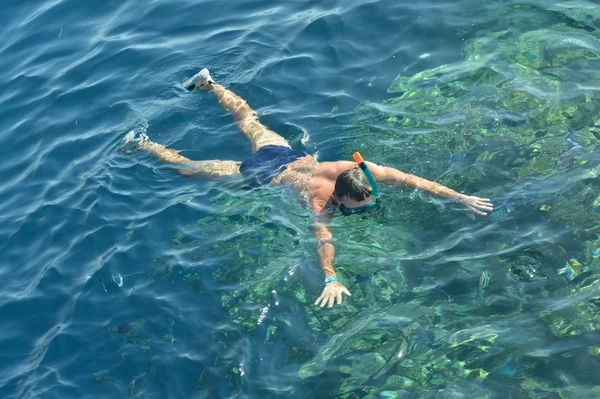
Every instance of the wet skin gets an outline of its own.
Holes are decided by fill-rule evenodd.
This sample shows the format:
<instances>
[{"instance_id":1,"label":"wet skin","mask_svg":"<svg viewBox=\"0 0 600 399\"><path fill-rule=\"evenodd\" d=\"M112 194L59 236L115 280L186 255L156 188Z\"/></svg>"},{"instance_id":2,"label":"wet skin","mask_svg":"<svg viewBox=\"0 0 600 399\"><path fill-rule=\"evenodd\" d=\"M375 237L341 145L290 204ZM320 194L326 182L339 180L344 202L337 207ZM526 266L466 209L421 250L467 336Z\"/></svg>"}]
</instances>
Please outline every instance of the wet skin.
<instances>
[{"instance_id":1,"label":"wet skin","mask_svg":"<svg viewBox=\"0 0 600 399\"><path fill-rule=\"evenodd\" d=\"M335 182L339 175L348 169L358 167L355 162L345 161L319 163L313 156L308 155L289 164L285 170L272 180L271 184L285 185L295 190L304 204L312 209L315 215L311 228L317 239L317 251L325 278L336 277L334 263L335 251L330 223L335 207L340 204L351 210L371 205L375 199L371 196L359 201L348 197L336 198L334 193ZM287 140L261 123L257 115L243 99L228 89L216 83L206 70L207 77L195 83L196 88L211 92L223 109L231 114L236 125L240 131L250 142L254 155L262 146L273 145L291 148ZM455 200L461 203L473 219L475 214L485 215L494 209L489 199L465 195L434 182L395 169L366 162L374 177L378 183L423 190L440 197ZM138 148L147 152L162 161L178 166L177 171L182 175L208 179L217 179L239 175L240 162L232 160L212 160L194 161L183 156L178 151L149 140L147 136L143 135L137 142ZM343 295L352 295L339 281L333 281L326 284L321 295L314 304L331 307L336 303L341 304Z\"/></svg>"},{"instance_id":2,"label":"wet skin","mask_svg":"<svg viewBox=\"0 0 600 399\"><path fill-rule=\"evenodd\" d=\"M334 208L338 204L342 204L349 209L360 208L372 204L376 199L372 196L360 201L348 197L338 198L334 195L335 181L339 175L348 169L358 167L355 162L345 161L319 163L310 155L291 163L286 170L274 180L271 184L285 184L295 189L303 200L309 204L315 215L311 228L318 241L317 250L320 260L320 265L325 274L325 278L336 277L333 261L335 256L335 249L332 241L333 237L330 224ZM470 217L474 218L474 214L486 215L493 210L493 206L489 199L464 195L440 184L391 168L366 162L377 182L398 187L409 187L423 190L440 197L456 200L462 204ZM332 307L334 303L341 304L343 300L342 295L352 296L349 290L338 281L333 281L326 284L322 294L314 303L318 305Z\"/></svg>"}]
</instances>

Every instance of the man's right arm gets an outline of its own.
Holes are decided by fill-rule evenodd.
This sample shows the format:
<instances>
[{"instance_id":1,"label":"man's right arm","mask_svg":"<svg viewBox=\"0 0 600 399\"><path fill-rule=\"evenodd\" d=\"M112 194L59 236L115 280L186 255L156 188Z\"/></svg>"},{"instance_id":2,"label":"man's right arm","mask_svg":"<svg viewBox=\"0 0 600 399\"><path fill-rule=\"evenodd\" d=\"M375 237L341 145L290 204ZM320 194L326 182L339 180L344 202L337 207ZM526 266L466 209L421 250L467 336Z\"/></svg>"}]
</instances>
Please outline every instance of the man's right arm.
<instances>
[{"instance_id":1,"label":"man's right arm","mask_svg":"<svg viewBox=\"0 0 600 399\"><path fill-rule=\"evenodd\" d=\"M311 228L317 240L317 253L319 256L321 269L323 270L326 279L332 277L336 277L336 273L334 267L333 262L335 255L335 248L332 239L333 238L330 226L331 216L326 214L327 215L317 215L313 221Z\"/></svg>"},{"instance_id":2,"label":"man's right arm","mask_svg":"<svg viewBox=\"0 0 600 399\"><path fill-rule=\"evenodd\" d=\"M325 276L325 280L337 278L333 262L335 255L335 248L332 241L332 235L330 223L332 216L331 209L316 213L311 228L317 239L317 253L319 257L321 269L323 270ZM326 282L324 289L321 295L314 303L322 307L326 304L331 308L336 301L338 305L342 303L342 293L351 296L349 291L339 281L335 280L330 282Z\"/></svg>"}]
</instances>

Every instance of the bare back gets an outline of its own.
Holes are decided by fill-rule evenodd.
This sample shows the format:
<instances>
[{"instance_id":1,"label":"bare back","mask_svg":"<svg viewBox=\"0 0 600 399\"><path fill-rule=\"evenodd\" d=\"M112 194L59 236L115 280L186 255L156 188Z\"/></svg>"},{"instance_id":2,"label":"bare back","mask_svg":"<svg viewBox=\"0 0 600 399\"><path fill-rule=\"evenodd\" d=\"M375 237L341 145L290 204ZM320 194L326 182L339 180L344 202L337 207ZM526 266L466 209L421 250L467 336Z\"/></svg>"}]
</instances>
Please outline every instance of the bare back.
<instances>
[{"instance_id":1,"label":"bare back","mask_svg":"<svg viewBox=\"0 0 600 399\"><path fill-rule=\"evenodd\" d=\"M307 201L310 205L314 212L319 213L328 205L333 193L337 177L346 170L355 166L356 163L348 161L328 162L318 163L313 156L308 155L288 165L285 171L272 181L275 184L283 184L288 186L297 191L303 201Z\"/></svg>"}]
</instances>

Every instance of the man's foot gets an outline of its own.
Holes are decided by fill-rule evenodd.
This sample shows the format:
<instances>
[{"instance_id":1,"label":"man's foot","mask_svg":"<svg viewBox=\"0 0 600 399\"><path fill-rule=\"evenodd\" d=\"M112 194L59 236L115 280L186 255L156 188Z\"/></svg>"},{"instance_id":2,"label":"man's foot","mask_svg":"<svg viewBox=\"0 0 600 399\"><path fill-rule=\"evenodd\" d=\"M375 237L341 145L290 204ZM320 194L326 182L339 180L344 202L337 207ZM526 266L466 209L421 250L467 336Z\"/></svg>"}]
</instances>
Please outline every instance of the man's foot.
<instances>
[{"instance_id":1,"label":"man's foot","mask_svg":"<svg viewBox=\"0 0 600 399\"><path fill-rule=\"evenodd\" d=\"M210 75L209 71L206 67L192 77L187 80L183 83L183 87L190 91L197 87L206 90L211 90L215 83Z\"/></svg>"},{"instance_id":2,"label":"man's foot","mask_svg":"<svg viewBox=\"0 0 600 399\"><path fill-rule=\"evenodd\" d=\"M137 132L135 130L131 130L131 131L127 133L123 140L123 142L120 151L126 153L131 153L137 150L142 149L145 144L149 142L149 139L144 130Z\"/></svg>"}]
</instances>

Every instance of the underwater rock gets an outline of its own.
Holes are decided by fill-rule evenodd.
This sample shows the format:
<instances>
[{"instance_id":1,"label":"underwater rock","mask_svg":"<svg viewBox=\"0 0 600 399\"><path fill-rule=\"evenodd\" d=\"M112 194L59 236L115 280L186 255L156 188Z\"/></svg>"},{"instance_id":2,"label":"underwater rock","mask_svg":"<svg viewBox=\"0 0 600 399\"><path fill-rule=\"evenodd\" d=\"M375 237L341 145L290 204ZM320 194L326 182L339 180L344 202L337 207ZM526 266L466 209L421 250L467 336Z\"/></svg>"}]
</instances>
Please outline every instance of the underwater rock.
<instances>
[{"instance_id":1,"label":"underwater rock","mask_svg":"<svg viewBox=\"0 0 600 399\"><path fill-rule=\"evenodd\" d=\"M572 380L562 372L556 372L551 381L542 381L531 378L530 377L521 379L520 384L524 391L529 392L537 392L544 397L557 397L563 399L595 399L600 397L600 386L581 385L577 382Z\"/></svg>"},{"instance_id":2,"label":"underwater rock","mask_svg":"<svg viewBox=\"0 0 600 399\"><path fill-rule=\"evenodd\" d=\"M134 336L138 334L145 324L145 320L141 319L130 321L118 326L112 327L112 331L118 334L129 336Z\"/></svg>"},{"instance_id":3,"label":"underwater rock","mask_svg":"<svg viewBox=\"0 0 600 399\"><path fill-rule=\"evenodd\" d=\"M364 354L350 356L348 359L352 360L351 366L343 365L339 367L339 372L349 375L349 377L344 379L342 387L342 392L349 390L352 390L359 386L368 380L384 366L387 361L383 356L378 353L366 353Z\"/></svg>"},{"instance_id":4,"label":"underwater rock","mask_svg":"<svg viewBox=\"0 0 600 399\"><path fill-rule=\"evenodd\" d=\"M499 223L504 221L510 218L510 213L516 208L511 201L508 200L493 209L492 213L489 216L490 220L495 223Z\"/></svg>"},{"instance_id":5,"label":"underwater rock","mask_svg":"<svg viewBox=\"0 0 600 399\"><path fill-rule=\"evenodd\" d=\"M600 29L600 6L589 1L581 0L568 1L550 2L550 4L544 4L544 6L551 10L559 12L585 26L595 29Z\"/></svg>"},{"instance_id":6,"label":"underwater rock","mask_svg":"<svg viewBox=\"0 0 600 399\"><path fill-rule=\"evenodd\" d=\"M412 397L412 393L409 391L402 389L398 390L390 391L392 390L381 391L379 394L379 398L382 399L409 399Z\"/></svg>"},{"instance_id":7,"label":"underwater rock","mask_svg":"<svg viewBox=\"0 0 600 399\"><path fill-rule=\"evenodd\" d=\"M527 119L520 115L514 113L506 112L501 115L500 122L509 127L514 127L523 126L527 124Z\"/></svg>"},{"instance_id":8,"label":"underwater rock","mask_svg":"<svg viewBox=\"0 0 600 399\"><path fill-rule=\"evenodd\" d=\"M394 392L405 389L412 390L415 388L416 382L413 380L404 376L395 374L389 376L383 386L383 389L394 390Z\"/></svg>"},{"instance_id":9,"label":"underwater rock","mask_svg":"<svg viewBox=\"0 0 600 399\"><path fill-rule=\"evenodd\" d=\"M458 331L452 334L450 338L449 337L450 348L460 347L475 342L485 342L485 346L490 346L499 336L498 332L490 326L484 325L485 326L475 327Z\"/></svg>"},{"instance_id":10,"label":"underwater rock","mask_svg":"<svg viewBox=\"0 0 600 399\"><path fill-rule=\"evenodd\" d=\"M377 373L373 375L373 378L376 379L387 373L394 366L399 362L403 360L408 354L409 350L409 345L408 341L404 339L400 339L400 342L395 341L391 341L383 345L379 350L384 353L387 359L386 363Z\"/></svg>"},{"instance_id":11,"label":"underwater rock","mask_svg":"<svg viewBox=\"0 0 600 399\"><path fill-rule=\"evenodd\" d=\"M508 276L515 281L529 283L547 279L546 275L540 271L540 267L544 262L546 258L544 254L544 248L529 247L519 251L519 252L502 256L500 260L508 265Z\"/></svg>"},{"instance_id":12,"label":"underwater rock","mask_svg":"<svg viewBox=\"0 0 600 399\"><path fill-rule=\"evenodd\" d=\"M399 364L396 370L396 374L403 378L401 381L405 381L404 378L408 378L409 380L414 381L420 384L425 384L430 374L430 370L413 360L410 362L403 362Z\"/></svg>"},{"instance_id":13,"label":"underwater rock","mask_svg":"<svg viewBox=\"0 0 600 399\"><path fill-rule=\"evenodd\" d=\"M399 317L388 311L373 313L365 313L357 318L333 335L312 360L302 365L299 371L300 377L304 379L320 375L335 364L340 363L339 370L350 375L350 382L345 384L345 389L349 389L358 381L365 382L372 378L378 378L383 376L399 362L406 358L410 350L409 340L405 337L405 333L413 334L415 342L419 339L415 332L419 327L419 323L405 317ZM349 361L351 365L342 364Z\"/></svg>"},{"instance_id":14,"label":"underwater rock","mask_svg":"<svg viewBox=\"0 0 600 399\"><path fill-rule=\"evenodd\" d=\"M541 319L545 322L552 332L553 335L557 337L579 335L580 331L575 328L569 321L567 318L562 315L555 313L549 313L542 316Z\"/></svg>"},{"instance_id":15,"label":"underwater rock","mask_svg":"<svg viewBox=\"0 0 600 399\"><path fill-rule=\"evenodd\" d=\"M545 278L547 277L540 273L534 265L526 264L517 264L512 266L509 270L509 275L513 280L523 282L532 282L537 280L541 278Z\"/></svg>"},{"instance_id":16,"label":"underwater rock","mask_svg":"<svg viewBox=\"0 0 600 399\"><path fill-rule=\"evenodd\" d=\"M138 375L132 379L128 386L128 393L129 397L133 397L137 394L135 393L139 391L143 388L144 383L147 373L145 372L143 373Z\"/></svg>"},{"instance_id":17,"label":"underwater rock","mask_svg":"<svg viewBox=\"0 0 600 399\"><path fill-rule=\"evenodd\" d=\"M398 76L389 88L389 93L401 93L400 97L392 98L380 105L371 104L360 108L355 119L356 124L375 141L379 137L397 143L388 152L384 145L374 150L374 156L390 164L409 164L420 163L424 157L413 150L426 146L429 159L442 159L452 153L467 153L485 139L501 137L521 148L525 146L538 146L530 155L519 160L522 164L513 169L520 179L536 173L548 177L562 172L554 166L574 163L585 151L576 146L570 151L565 151L564 138L565 126L574 131L589 127L600 114L599 106L592 99L597 95L591 90L581 88L588 81L595 81L595 77L585 73L600 69L600 40L593 34L562 24L517 34L513 31L492 32L468 40L465 46L467 60L422 71L411 76ZM473 181L483 182L484 175L465 176L463 171L460 183L444 179L442 183L466 190ZM559 77L563 70L572 72L568 77Z\"/></svg>"},{"instance_id":18,"label":"underwater rock","mask_svg":"<svg viewBox=\"0 0 600 399\"><path fill-rule=\"evenodd\" d=\"M588 289L584 289L580 291L567 289L568 294L556 300L557 304L542 313L540 318L550 329L553 335L557 337L569 337L580 336L587 333L597 333L600 329L600 297L596 292L598 284L596 283L594 288ZM578 341L574 344L581 346L584 340ZM592 335L593 339L597 339L599 335Z\"/></svg>"},{"instance_id":19,"label":"underwater rock","mask_svg":"<svg viewBox=\"0 0 600 399\"><path fill-rule=\"evenodd\" d=\"M486 73L488 74L487 80L490 80L490 76L495 76L499 74L493 69L485 70L487 64L494 56L489 54L485 57L481 57L478 59L465 60L461 62L442 66L420 72L410 77L398 76L391 85L388 90L389 93L403 93L415 88L425 88L461 80L482 81L481 77L476 76ZM497 81L503 81L502 77Z\"/></svg>"},{"instance_id":20,"label":"underwater rock","mask_svg":"<svg viewBox=\"0 0 600 399\"><path fill-rule=\"evenodd\" d=\"M566 261L565 266L558 270L558 275L563 277L569 282L571 282L575 279L582 273L588 271L588 268L583 266L576 258L572 257L570 258L563 247L559 246L560 253L564 260Z\"/></svg>"},{"instance_id":21,"label":"underwater rock","mask_svg":"<svg viewBox=\"0 0 600 399\"><path fill-rule=\"evenodd\" d=\"M247 200L216 199L224 214L199 220L197 226L205 239L178 233L172 242L198 262L212 256L220 263L212 269L214 281L224 287L221 304L239 330L254 331L264 308L265 342L287 336L286 330L273 323L290 321L290 329L298 323L291 317L277 317L273 291L297 303L307 325L289 340L291 359L302 364L299 373L305 385L322 380L328 371L344 373L340 397L397 398L492 398L480 382L488 377L515 385L531 377L528 366L544 358L521 360L522 347L541 342L551 334L553 340L574 338L599 331L599 300L595 296L600 274L600 243L588 248L586 257L574 251L563 272L569 284L556 277L558 262L520 248L528 242L549 242L553 232L573 231L576 236L585 226L586 241L599 232L591 210L600 209L600 196L594 182L600 169L587 167L600 137L597 72L600 68L600 34L575 28L572 21L540 28L541 19L556 21L557 15L530 4L510 4L499 17L484 21L488 28L466 34L465 55L459 62L396 78L389 89L392 97L380 104L361 104L352 123L364 149L366 158L433 179L462 192L496 198L508 188L535 185L526 201L507 194L489 217L501 232L487 250L501 255L486 258L484 266L468 268L465 261L441 265L464 270L444 281L434 269L429 277L416 277L421 284L411 291L407 288L416 278L407 271L406 255L430 245L417 235L449 213L409 192L397 195L376 217L335 221L336 239L342 246L337 259L341 277L354 296L341 306L326 311L313 308L315 288L288 273L295 267L287 261L304 262L305 252L296 229L266 227L270 210L261 203L246 211ZM589 27L595 23L584 14L592 6L552 1L549 6L555 10L564 3L562 14ZM539 311L534 302L541 297L569 303L564 310ZM540 327L531 342L519 336L532 316ZM192 270L185 281L200 290L200 277ZM353 139L339 150L350 157L357 144ZM523 386L521 397L546 393ZM529 221L538 218L545 229L531 230ZM597 357L598 344L581 351ZM511 330L506 325L516 320L521 329ZM384 217L406 224L385 225ZM451 258L464 248L449 249ZM356 262L356 254L363 254L366 262ZM310 336L310 346L297 337ZM564 397L578 391L561 390ZM419 309L420 314L408 314L409 309Z\"/></svg>"},{"instance_id":22,"label":"underwater rock","mask_svg":"<svg viewBox=\"0 0 600 399\"><path fill-rule=\"evenodd\" d=\"M570 167L576 162L582 158L586 153L585 148L580 144L569 138L566 139L566 140L570 147L562 153L559 156L558 160L557 160L555 165L563 168Z\"/></svg>"},{"instance_id":23,"label":"underwater rock","mask_svg":"<svg viewBox=\"0 0 600 399\"><path fill-rule=\"evenodd\" d=\"M116 379L112 377L107 374L107 370L102 370L92 374L90 378L90 382L91 382L95 385L97 385L109 382L116 381Z\"/></svg>"},{"instance_id":24,"label":"underwater rock","mask_svg":"<svg viewBox=\"0 0 600 399\"><path fill-rule=\"evenodd\" d=\"M395 303L404 293L404 288L405 278L402 273L397 270L381 270L371 275L371 288L375 289L379 298L391 303Z\"/></svg>"},{"instance_id":25,"label":"underwater rock","mask_svg":"<svg viewBox=\"0 0 600 399\"><path fill-rule=\"evenodd\" d=\"M420 325L417 329L417 344L425 346L427 348L433 348L433 346L435 342L435 333L430 329L426 328Z\"/></svg>"},{"instance_id":26,"label":"underwater rock","mask_svg":"<svg viewBox=\"0 0 600 399\"><path fill-rule=\"evenodd\" d=\"M563 276L566 280L570 282L577 278L582 271L585 271L583 265L575 258L571 258L567 260L567 261L564 267L558 270L558 275Z\"/></svg>"}]
</instances>

